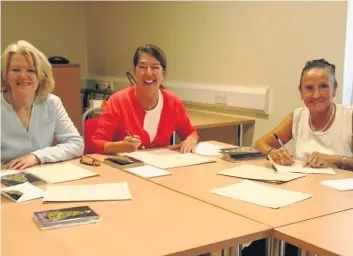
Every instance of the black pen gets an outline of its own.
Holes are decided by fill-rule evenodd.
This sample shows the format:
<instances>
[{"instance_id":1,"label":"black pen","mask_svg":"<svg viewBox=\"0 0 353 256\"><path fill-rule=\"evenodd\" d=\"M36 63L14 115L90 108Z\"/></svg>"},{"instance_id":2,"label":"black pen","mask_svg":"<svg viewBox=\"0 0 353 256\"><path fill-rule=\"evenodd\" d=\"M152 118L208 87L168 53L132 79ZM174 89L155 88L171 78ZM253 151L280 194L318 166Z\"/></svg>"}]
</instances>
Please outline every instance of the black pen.
<instances>
[{"instance_id":1,"label":"black pen","mask_svg":"<svg viewBox=\"0 0 353 256\"><path fill-rule=\"evenodd\" d=\"M273 134L275 138L282 148L290 155L291 155L286 148L285 148L283 143L278 136L274 133L275 134Z\"/></svg>"}]
</instances>

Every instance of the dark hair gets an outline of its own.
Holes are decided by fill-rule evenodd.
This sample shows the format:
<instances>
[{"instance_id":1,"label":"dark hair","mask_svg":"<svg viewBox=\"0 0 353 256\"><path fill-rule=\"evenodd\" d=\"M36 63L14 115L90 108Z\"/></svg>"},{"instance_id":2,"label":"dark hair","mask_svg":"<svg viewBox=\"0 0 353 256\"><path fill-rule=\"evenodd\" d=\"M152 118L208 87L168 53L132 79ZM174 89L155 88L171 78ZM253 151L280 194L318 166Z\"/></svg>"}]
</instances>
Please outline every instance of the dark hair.
<instances>
[{"instance_id":1,"label":"dark hair","mask_svg":"<svg viewBox=\"0 0 353 256\"><path fill-rule=\"evenodd\" d=\"M337 83L335 75L335 65L330 63L324 59L316 59L314 60L307 61L301 73L300 82L299 88L301 86L301 82L304 74L305 72L314 68L319 68L328 69L332 76L334 82L334 86L337 87Z\"/></svg>"},{"instance_id":2,"label":"dark hair","mask_svg":"<svg viewBox=\"0 0 353 256\"><path fill-rule=\"evenodd\" d=\"M159 61L162 67L164 72L166 72L167 68L167 61L164 52L157 46L150 44L145 44L145 45L138 47L134 53L133 62L134 67L136 67L139 61L139 58L141 53L144 53L153 57Z\"/></svg>"}]
</instances>

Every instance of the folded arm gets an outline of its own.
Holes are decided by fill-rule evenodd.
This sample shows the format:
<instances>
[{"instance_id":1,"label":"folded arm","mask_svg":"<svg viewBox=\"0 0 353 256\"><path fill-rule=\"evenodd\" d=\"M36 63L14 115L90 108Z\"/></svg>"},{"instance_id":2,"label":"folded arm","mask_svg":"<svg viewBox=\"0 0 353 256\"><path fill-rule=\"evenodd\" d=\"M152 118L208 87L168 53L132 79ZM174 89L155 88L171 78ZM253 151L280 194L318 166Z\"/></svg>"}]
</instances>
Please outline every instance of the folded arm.
<instances>
[{"instance_id":1,"label":"folded arm","mask_svg":"<svg viewBox=\"0 0 353 256\"><path fill-rule=\"evenodd\" d=\"M83 155L84 145L83 139L80 135L67 113L61 101L62 100L57 100L55 108L56 113L55 128L55 134L54 134L57 144L54 146L48 147L34 151L31 153L39 159L40 163L53 162L64 161Z\"/></svg>"}]
</instances>

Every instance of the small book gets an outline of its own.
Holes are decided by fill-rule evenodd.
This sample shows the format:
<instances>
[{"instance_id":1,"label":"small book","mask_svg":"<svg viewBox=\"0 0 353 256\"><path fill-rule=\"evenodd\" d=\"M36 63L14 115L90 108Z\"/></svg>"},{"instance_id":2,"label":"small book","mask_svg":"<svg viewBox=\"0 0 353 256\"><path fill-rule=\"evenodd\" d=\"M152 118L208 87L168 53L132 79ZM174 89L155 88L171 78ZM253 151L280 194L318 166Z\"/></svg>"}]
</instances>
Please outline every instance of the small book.
<instances>
[{"instance_id":1,"label":"small book","mask_svg":"<svg viewBox=\"0 0 353 256\"><path fill-rule=\"evenodd\" d=\"M76 225L89 224L95 223L100 221L99 215L95 212L88 206L78 206L80 207L75 207L56 209L38 212L34 212L34 219L39 226L42 230L72 226Z\"/></svg>"},{"instance_id":2,"label":"small book","mask_svg":"<svg viewBox=\"0 0 353 256\"><path fill-rule=\"evenodd\" d=\"M26 182L29 182L30 184L37 185L41 185L46 183L45 181L32 174L23 172L21 172L17 173L3 176L1 178L1 183L7 186L12 186L22 184Z\"/></svg>"},{"instance_id":3,"label":"small book","mask_svg":"<svg viewBox=\"0 0 353 256\"><path fill-rule=\"evenodd\" d=\"M265 159L265 156L259 151L253 148L249 147L244 147L238 146L240 147L226 148L220 149L220 151L222 154L224 159L227 160L235 161L238 160L244 160L261 159Z\"/></svg>"}]
</instances>

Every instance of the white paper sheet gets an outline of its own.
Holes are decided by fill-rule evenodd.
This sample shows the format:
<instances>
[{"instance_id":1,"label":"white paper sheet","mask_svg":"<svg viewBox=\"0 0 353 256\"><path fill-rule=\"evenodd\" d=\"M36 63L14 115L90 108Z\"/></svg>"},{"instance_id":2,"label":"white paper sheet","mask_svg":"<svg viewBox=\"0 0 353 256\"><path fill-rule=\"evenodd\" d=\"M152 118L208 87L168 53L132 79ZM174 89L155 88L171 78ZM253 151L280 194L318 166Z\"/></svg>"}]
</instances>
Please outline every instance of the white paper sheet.
<instances>
[{"instance_id":1,"label":"white paper sheet","mask_svg":"<svg viewBox=\"0 0 353 256\"><path fill-rule=\"evenodd\" d=\"M195 153L201 155L207 156L210 155L220 155L220 149L222 149L222 147L208 142L199 142L196 147L195 149Z\"/></svg>"},{"instance_id":2,"label":"white paper sheet","mask_svg":"<svg viewBox=\"0 0 353 256\"><path fill-rule=\"evenodd\" d=\"M353 178L346 178L348 179L343 179L329 180L325 180L321 182L321 184L329 187L334 188L341 191L353 190Z\"/></svg>"},{"instance_id":3,"label":"white paper sheet","mask_svg":"<svg viewBox=\"0 0 353 256\"><path fill-rule=\"evenodd\" d=\"M152 152L139 152L125 153L122 155L130 156L140 160L147 164L163 169L181 167L194 165L214 162L217 160L215 158L211 158L190 153L184 154L177 153L169 154L165 154L161 155Z\"/></svg>"},{"instance_id":4,"label":"white paper sheet","mask_svg":"<svg viewBox=\"0 0 353 256\"><path fill-rule=\"evenodd\" d=\"M211 192L219 195L243 201L275 209L289 205L312 197L311 194L297 192L268 186L257 183L250 181L246 180L239 183L224 187L218 188L211 190Z\"/></svg>"},{"instance_id":5,"label":"white paper sheet","mask_svg":"<svg viewBox=\"0 0 353 256\"><path fill-rule=\"evenodd\" d=\"M144 166L130 168L124 169L128 171L144 178L151 178L169 175L171 175L171 172L165 170L152 166L148 165L144 165Z\"/></svg>"},{"instance_id":6,"label":"white paper sheet","mask_svg":"<svg viewBox=\"0 0 353 256\"><path fill-rule=\"evenodd\" d=\"M10 175L15 174L20 172L16 170L5 170L0 172L0 177L7 176L5 175Z\"/></svg>"},{"instance_id":7,"label":"white paper sheet","mask_svg":"<svg viewBox=\"0 0 353 256\"><path fill-rule=\"evenodd\" d=\"M271 159L270 160L271 162L274 166L278 172L286 173L290 172L293 173L297 173L316 174L335 174L335 171L331 168L316 168L306 167L302 166L305 164L301 161L297 160L296 159L293 165L289 166L285 166L277 164Z\"/></svg>"},{"instance_id":8,"label":"white paper sheet","mask_svg":"<svg viewBox=\"0 0 353 256\"><path fill-rule=\"evenodd\" d=\"M274 182L286 182L299 178L306 176L305 174L291 173L281 173L277 172L273 169L267 168L262 166L250 165L245 164L220 171L217 174L229 176L246 179L258 180Z\"/></svg>"},{"instance_id":9,"label":"white paper sheet","mask_svg":"<svg viewBox=\"0 0 353 256\"><path fill-rule=\"evenodd\" d=\"M166 148L162 148L158 149L154 149L150 151L146 152L142 152L142 153L146 153L157 156L173 155L177 155L180 154L178 150L173 150Z\"/></svg>"},{"instance_id":10,"label":"white paper sheet","mask_svg":"<svg viewBox=\"0 0 353 256\"><path fill-rule=\"evenodd\" d=\"M27 168L27 172L32 174L44 180L48 183L57 183L75 180L81 179L98 175L97 173L93 172L74 164L70 163L64 163L62 164L54 164L42 165L38 167Z\"/></svg>"},{"instance_id":11,"label":"white paper sheet","mask_svg":"<svg viewBox=\"0 0 353 256\"><path fill-rule=\"evenodd\" d=\"M131 194L127 182L123 182L119 183L107 183L103 184L83 185L75 185L53 186L48 186L45 192L44 196L43 201L91 201L116 200L127 200L131 199Z\"/></svg>"},{"instance_id":12,"label":"white paper sheet","mask_svg":"<svg viewBox=\"0 0 353 256\"><path fill-rule=\"evenodd\" d=\"M21 184L1 189L2 194L10 199L15 201L15 200L4 193L2 192L11 191L18 191L24 194L15 202L22 202L34 199L40 198L44 196L44 191L41 189L27 182Z\"/></svg>"}]
</instances>

